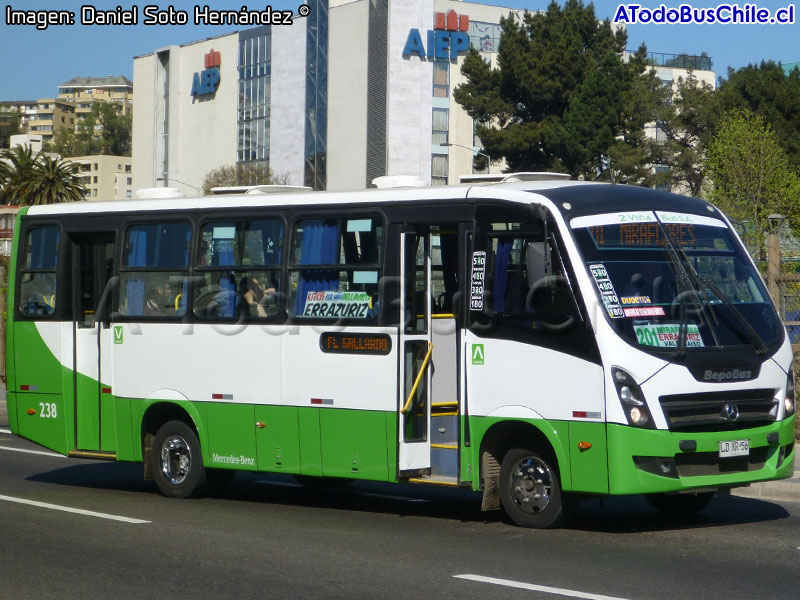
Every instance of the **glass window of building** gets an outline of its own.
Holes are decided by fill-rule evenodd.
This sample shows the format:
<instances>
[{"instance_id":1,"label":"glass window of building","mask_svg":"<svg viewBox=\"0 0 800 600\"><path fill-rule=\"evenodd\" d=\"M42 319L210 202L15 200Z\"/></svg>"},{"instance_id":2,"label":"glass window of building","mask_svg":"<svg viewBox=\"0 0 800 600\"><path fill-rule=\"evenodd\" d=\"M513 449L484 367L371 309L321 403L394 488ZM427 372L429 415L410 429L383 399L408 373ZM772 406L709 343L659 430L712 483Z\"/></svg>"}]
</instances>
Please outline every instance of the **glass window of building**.
<instances>
[{"instance_id":1,"label":"glass window of building","mask_svg":"<svg viewBox=\"0 0 800 600\"><path fill-rule=\"evenodd\" d=\"M441 145L448 143L449 121L449 109L439 108L433 108L432 115L432 143Z\"/></svg>"},{"instance_id":2,"label":"glass window of building","mask_svg":"<svg viewBox=\"0 0 800 600\"><path fill-rule=\"evenodd\" d=\"M433 66L433 97L446 98L449 96L449 71L450 65L448 61L434 61Z\"/></svg>"}]
</instances>

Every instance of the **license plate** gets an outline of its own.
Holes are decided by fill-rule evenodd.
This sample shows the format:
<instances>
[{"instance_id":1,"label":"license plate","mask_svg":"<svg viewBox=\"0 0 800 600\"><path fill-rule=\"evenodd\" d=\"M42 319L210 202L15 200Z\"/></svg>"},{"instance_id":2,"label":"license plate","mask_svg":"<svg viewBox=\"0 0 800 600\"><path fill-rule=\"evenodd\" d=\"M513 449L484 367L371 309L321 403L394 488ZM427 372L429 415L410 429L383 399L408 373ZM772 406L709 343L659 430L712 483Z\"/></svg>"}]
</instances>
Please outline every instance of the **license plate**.
<instances>
[{"instance_id":1,"label":"license plate","mask_svg":"<svg viewBox=\"0 0 800 600\"><path fill-rule=\"evenodd\" d=\"M722 458L744 456L748 456L749 454L750 444L748 439L742 440L720 441L719 444L719 457Z\"/></svg>"}]
</instances>

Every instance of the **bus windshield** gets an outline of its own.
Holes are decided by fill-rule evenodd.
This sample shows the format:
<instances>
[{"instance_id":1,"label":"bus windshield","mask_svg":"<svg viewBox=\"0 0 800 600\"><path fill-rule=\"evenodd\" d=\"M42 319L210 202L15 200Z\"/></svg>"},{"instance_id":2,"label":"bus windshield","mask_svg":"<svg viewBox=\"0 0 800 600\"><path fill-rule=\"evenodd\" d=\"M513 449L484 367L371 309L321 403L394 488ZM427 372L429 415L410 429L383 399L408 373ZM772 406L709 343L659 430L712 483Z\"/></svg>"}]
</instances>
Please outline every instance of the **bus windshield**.
<instances>
[{"instance_id":1,"label":"bus windshield","mask_svg":"<svg viewBox=\"0 0 800 600\"><path fill-rule=\"evenodd\" d=\"M607 318L617 333L630 342L650 351L683 353L710 348L751 345L759 354L782 339L782 326L759 276L738 240L724 221L709 216L657 211L600 214L574 218L570 224L585 265L595 283Z\"/></svg>"}]
</instances>

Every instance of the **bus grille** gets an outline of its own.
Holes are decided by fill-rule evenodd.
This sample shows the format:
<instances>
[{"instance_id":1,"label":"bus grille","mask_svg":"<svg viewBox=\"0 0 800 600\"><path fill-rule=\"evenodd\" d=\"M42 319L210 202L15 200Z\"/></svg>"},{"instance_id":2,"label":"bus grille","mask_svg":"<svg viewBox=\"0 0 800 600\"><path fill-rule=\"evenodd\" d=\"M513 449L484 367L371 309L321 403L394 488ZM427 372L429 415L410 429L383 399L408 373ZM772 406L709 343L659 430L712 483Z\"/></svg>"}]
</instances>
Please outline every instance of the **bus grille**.
<instances>
[{"instance_id":1,"label":"bus grille","mask_svg":"<svg viewBox=\"0 0 800 600\"><path fill-rule=\"evenodd\" d=\"M666 395L659 398L669 429L675 431L728 431L762 426L774 423L777 416L778 405L773 388L735 391ZM731 420L726 416L726 407L733 405L738 412L738 418Z\"/></svg>"}]
</instances>

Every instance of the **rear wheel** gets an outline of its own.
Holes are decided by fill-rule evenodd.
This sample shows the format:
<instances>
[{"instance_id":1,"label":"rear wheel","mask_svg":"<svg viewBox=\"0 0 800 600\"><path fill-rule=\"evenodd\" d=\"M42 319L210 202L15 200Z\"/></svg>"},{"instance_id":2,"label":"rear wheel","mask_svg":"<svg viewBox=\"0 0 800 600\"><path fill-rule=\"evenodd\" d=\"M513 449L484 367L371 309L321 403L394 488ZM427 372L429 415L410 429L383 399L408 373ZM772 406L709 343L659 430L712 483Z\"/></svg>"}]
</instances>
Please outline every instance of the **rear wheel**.
<instances>
[{"instance_id":1,"label":"rear wheel","mask_svg":"<svg viewBox=\"0 0 800 600\"><path fill-rule=\"evenodd\" d=\"M647 501L655 508L666 515L675 516L688 516L703 509L710 503L714 496L715 492L697 492L699 493L677 494L651 494L646 496Z\"/></svg>"},{"instance_id":2,"label":"rear wheel","mask_svg":"<svg viewBox=\"0 0 800 600\"><path fill-rule=\"evenodd\" d=\"M182 421L173 420L163 424L155 436L150 456L153 478L159 490L163 495L174 498L185 498L195 495L203 489L206 479L199 440L192 428Z\"/></svg>"},{"instance_id":3,"label":"rear wheel","mask_svg":"<svg viewBox=\"0 0 800 600\"><path fill-rule=\"evenodd\" d=\"M515 448L507 452L502 462L500 474L500 493L502 505L507 515L519 526L533 528L546 528L555 526L564 521L567 516L567 505L564 501L557 469L553 460L540 453L524 448Z\"/></svg>"}]
</instances>

